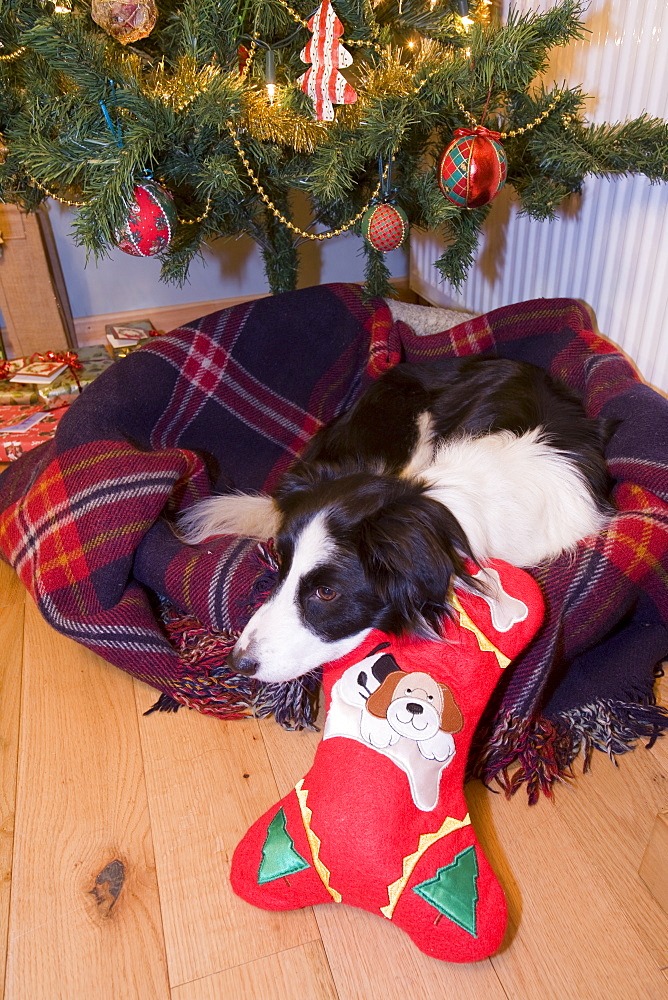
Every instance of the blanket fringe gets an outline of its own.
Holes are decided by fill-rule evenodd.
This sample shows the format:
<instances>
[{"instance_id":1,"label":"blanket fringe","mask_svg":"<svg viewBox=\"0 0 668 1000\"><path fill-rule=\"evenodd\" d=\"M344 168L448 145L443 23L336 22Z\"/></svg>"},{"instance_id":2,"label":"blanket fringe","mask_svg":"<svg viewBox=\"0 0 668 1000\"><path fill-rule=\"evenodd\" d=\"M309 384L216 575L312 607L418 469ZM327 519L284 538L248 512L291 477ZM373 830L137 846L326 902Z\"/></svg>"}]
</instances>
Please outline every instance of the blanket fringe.
<instances>
[{"instance_id":1,"label":"blanket fringe","mask_svg":"<svg viewBox=\"0 0 668 1000\"><path fill-rule=\"evenodd\" d=\"M594 750L606 753L615 764L616 756L629 752L639 740L648 739L647 748L651 748L659 737L668 729L668 710L656 704L643 704L625 703L609 700L603 700L590 705L586 705L560 715L561 723L568 727L571 737L574 756L583 755L583 772L589 771Z\"/></svg>"},{"instance_id":2,"label":"blanket fringe","mask_svg":"<svg viewBox=\"0 0 668 1000\"><path fill-rule=\"evenodd\" d=\"M153 706L144 712L143 715L147 716L157 711L161 712L176 713L182 705L171 696L164 692L163 692Z\"/></svg>"},{"instance_id":3,"label":"blanket fringe","mask_svg":"<svg viewBox=\"0 0 668 1000\"><path fill-rule=\"evenodd\" d=\"M617 756L633 750L639 740L648 739L648 748L668 729L668 710L656 704L628 703L610 700L601 701L558 715L552 720L542 716L528 720L509 714L497 721L491 734L478 744L470 760L468 777L481 779L488 787L494 781L509 798L525 785L529 804L536 804L541 793L551 798L555 782L573 779L573 762L581 755L585 774L590 768L593 751L598 750L607 754L615 765Z\"/></svg>"},{"instance_id":4,"label":"blanket fringe","mask_svg":"<svg viewBox=\"0 0 668 1000\"><path fill-rule=\"evenodd\" d=\"M176 711L164 698L207 714L232 719L253 716L261 718L273 715L281 727L288 730L317 729L315 722L318 710L320 674L316 672L283 684L267 684L239 674L225 666L226 660L238 637L240 631L210 630L193 616L182 613L167 601L162 601L161 618L171 642L178 651L183 667L178 688L162 696L153 708L159 711Z\"/></svg>"}]
</instances>

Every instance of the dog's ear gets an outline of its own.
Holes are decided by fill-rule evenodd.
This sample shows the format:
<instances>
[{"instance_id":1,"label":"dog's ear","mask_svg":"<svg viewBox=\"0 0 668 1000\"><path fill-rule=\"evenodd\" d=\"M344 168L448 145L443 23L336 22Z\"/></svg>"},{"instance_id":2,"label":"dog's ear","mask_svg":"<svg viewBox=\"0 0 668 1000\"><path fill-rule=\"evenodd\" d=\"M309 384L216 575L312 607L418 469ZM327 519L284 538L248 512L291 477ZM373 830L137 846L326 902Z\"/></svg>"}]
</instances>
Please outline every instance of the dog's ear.
<instances>
[{"instance_id":1,"label":"dog's ear","mask_svg":"<svg viewBox=\"0 0 668 1000\"><path fill-rule=\"evenodd\" d=\"M330 491L334 482L344 476L350 470L324 462L311 462L299 460L282 475L272 495L281 513L288 516L294 513L306 496L312 495L314 503L323 505L331 498Z\"/></svg>"},{"instance_id":2,"label":"dog's ear","mask_svg":"<svg viewBox=\"0 0 668 1000\"><path fill-rule=\"evenodd\" d=\"M398 670L389 674L382 683L369 697L366 702L366 709L373 715L379 718L385 718L396 688L401 679L406 676L403 671Z\"/></svg>"},{"instance_id":3,"label":"dog's ear","mask_svg":"<svg viewBox=\"0 0 668 1000\"><path fill-rule=\"evenodd\" d=\"M410 489L408 485L405 494L364 519L359 526L359 553L367 580L375 587L386 608L383 618L377 625L385 631L400 634L408 631L431 636L441 633L443 618L447 613L447 596L453 577L475 586L465 566L465 557L474 560L468 540L460 524L450 511L417 487Z\"/></svg>"},{"instance_id":4,"label":"dog's ear","mask_svg":"<svg viewBox=\"0 0 668 1000\"><path fill-rule=\"evenodd\" d=\"M292 505L295 500L318 485L322 470L302 462L297 462L287 471L283 474L273 493L273 497L281 512L285 513Z\"/></svg>"},{"instance_id":5,"label":"dog's ear","mask_svg":"<svg viewBox=\"0 0 668 1000\"><path fill-rule=\"evenodd\" d=\"M461 711L455 700L451 690L446 684L439 683L443 699L443 708L441 718L441 729L448 733L457 733L462 729L464 721Z\"/></svg>"}]
</instances>

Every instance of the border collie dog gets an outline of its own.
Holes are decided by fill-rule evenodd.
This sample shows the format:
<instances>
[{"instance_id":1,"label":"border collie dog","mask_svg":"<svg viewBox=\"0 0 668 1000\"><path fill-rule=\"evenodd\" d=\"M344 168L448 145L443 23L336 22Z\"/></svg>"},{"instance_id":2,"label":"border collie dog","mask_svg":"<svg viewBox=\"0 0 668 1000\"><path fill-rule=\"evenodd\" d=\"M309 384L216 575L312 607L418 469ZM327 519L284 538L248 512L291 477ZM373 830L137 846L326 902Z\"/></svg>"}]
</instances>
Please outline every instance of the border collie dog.
<instances>
[{"instance_id":1,"label":"border collie dog","mask_svg":"<svg viewBox=\"0 0 668 1000\"><path fill-rule=\"evenodd\" d=\"M288 681L352 651L374 627L394 634L438 635L453 577L463 586L480 587L480 574L475 580L470 569L494 557L525 568L573 549L579 540L604 528L613 511L607 499L609 482L603 454L605 427L588 417L570 389L529 363L476 356L422 364L398 364L373 383L350 409L320 430L283 478L273 496L233 494L209 498L183 514L179 527L183 538L192 545L216 534L235 533L274 539L280 569L274 592L243 629L227 665L267 683Z\"/></svg>"}]
</instances>

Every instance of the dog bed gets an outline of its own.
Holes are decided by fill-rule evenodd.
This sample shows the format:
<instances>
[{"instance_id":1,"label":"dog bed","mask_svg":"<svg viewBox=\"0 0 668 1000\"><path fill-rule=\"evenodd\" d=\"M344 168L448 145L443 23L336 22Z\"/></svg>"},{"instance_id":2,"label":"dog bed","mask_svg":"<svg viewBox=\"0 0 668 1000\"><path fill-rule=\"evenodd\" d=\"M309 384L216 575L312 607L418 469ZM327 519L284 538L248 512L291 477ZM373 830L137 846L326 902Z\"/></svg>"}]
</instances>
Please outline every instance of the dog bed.
<instances>
[{"instance_id":1,"label":"dog bed","mask_svg":"<svg viewBox=\"0 0 668 1000\"><path fill-rule=\"evenodd\" d=\"M350 404L369 380L400 360L417 361L483 352L540 364L581 392L589 414L617 422L607 451L618 514L607 531L580 544L576 553L531 570L546 599L546 619L537 637L508 672L477 729L468 773L501 783L509 794L525 783L532 801L583 755L586 764L594 747L615 756L632 748L640 738L652 740L668 726L668 714L654 702L654 679L668 653L668 401L642 382L620 352L593 331L587 311L571 299L540 299L505 307L439 332L420 337L380 299L367 299L359 286L334 283L262 299L208 315L128 355L98 377L64 415L54 438L9 466L0 478L0 547L53 627L161 691L156 707L169 710L184 705L223 716L273 712L284 727L311 725L318 678L272 687L230 674L223 662L235 636L269 591L275 572L270 546L232 535L195 547L183 546L169 524L176 512L215 491L271 489L316 429Z\"/></svg>"}]
</instances>

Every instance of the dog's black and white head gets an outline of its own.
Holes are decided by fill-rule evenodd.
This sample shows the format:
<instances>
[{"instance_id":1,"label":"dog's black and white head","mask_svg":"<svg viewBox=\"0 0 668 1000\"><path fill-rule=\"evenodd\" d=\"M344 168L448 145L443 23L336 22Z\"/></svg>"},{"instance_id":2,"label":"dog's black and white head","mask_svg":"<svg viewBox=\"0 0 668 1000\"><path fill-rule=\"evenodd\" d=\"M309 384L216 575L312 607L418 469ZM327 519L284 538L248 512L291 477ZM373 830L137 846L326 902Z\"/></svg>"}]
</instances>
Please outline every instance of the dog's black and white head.
<instances>
[{"instance_id":1,"label":"dog's black and white head","mask_svg":"<svg viewBox=\"0 0 668 1000\"><path fill-rule=\"evenodd\" d=\"M472 582L463 561L472 557L466 536L451 511L426 494L426 487L420 482L366 472L355 472L341 476L313 466L302 466L285 476L275 498L282 518L276 545L280 569L275 591L246 626L228 662L232 668L266 682L283 682L297 677L353 650L374 627L394 634L411 633L434 637L439 632L445 609L446 596L453 577Z\"/></svg>"}]
</instances>

